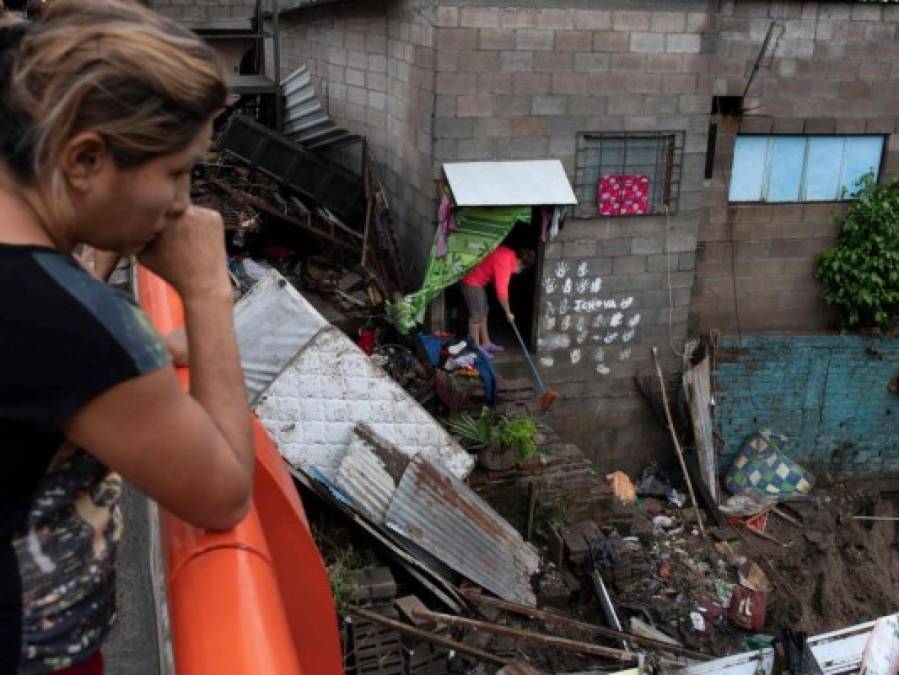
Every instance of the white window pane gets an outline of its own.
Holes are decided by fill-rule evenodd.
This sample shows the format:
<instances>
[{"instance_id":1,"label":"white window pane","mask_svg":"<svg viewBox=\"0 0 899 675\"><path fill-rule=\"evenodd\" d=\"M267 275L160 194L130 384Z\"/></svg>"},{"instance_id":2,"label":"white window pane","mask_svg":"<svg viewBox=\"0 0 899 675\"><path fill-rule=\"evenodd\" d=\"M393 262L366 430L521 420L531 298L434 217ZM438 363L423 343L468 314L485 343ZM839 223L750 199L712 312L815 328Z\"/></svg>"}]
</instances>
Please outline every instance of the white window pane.
<instances>
[{"instance_id":1,"label":"white window pane","mask_svg":"<svg viewBox=\"0 0 899 675\"><path fill-rule=\"evenodd\" d=\"M798 136L780 136L773 138L771 150L771 165L767 188L767 202L794 202L799 200L800 187L806 146L806 138Z\"/></svg>"},{"instance_id":2,"label":"white window pane","mask_svg":"<svg viewBox=\"0 0 899 675\"><path fill-rule=\"evenodd\" d=\"M806 171L805 199L809 201L824 200L834 200L838 198L839 192L840 174L845 137L810 137L808 141L809 145L807 158Z\"/></svg>"},{"instance_id":3,"label":"white window pane","mask_svg":"<svg viewBox=\"0 0 899 675\"><path fill-rule=\"evenodd\" d=\"M847 198L857 190L857 182L865 174L873 172L876 178L880 167L883 144L883 136L856 136L846 138L843 160L843 169L840 186L841 190L845 187L846 193Z\"/></svg>"},{"instance_id":4,"label":"white window pane","mask_svg":"<svg viewBox=\"0 0 899 675\"><path fill-rule=\"evenodd\" d=\"M735 145L729 196L729 201L757 201L761 199L769 137L763 136L738 136Z\"/></svg>"}]
</instances>

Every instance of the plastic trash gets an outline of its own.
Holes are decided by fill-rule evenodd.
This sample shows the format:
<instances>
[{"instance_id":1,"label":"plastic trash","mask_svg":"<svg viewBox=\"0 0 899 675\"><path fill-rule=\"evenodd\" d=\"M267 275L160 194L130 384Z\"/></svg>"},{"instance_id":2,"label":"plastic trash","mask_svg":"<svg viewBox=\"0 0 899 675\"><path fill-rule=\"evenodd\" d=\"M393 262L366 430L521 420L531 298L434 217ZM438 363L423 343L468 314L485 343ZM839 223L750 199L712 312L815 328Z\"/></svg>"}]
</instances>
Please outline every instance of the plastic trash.
<instances>
[{"instance_id":1,"label":"plastic trash","mask_svg":"<svg viewBox=\"0 0 899 675\"><path fill-rule=\"evenodd\" d=\"M610 485L615 496L624 504L633 504L636 500L636 490L630 478L623 471L616 471L606 476L606 480Z\"/></svg>"},{"instance_id":2,"label":"plastic trash","mask_svg":"<svg viewBox=\"0 0 899 675\"><path fill-rule=\"evenodd\" d=\"M823 671L812 652L807 642L807 634L803 632L795 632L790 629L784 629L777 640L783 645L789 672L793 675L823 675Z\"/></svg>"},{"instance_id":3,"label":"plastic trash","mask_svg":"<svg viewBox=\"0 0 899 675\"><path fill-rule=\"evenodd\" d=\"M652 520L652 531L654 535L659 535L663 533L668 529L674 526L674 521L671 517L663 515L657 515Z\"/></svg>"},{"instance_id":4,"label":"plastic trash","mask_svg":"<svg viewBox=\"0 0 899 675\"><path fill-rule=\"evenodd\" d=\"M675 489L673 487L666 496L667 496L669 502L674 505L678 508L682 508L686 502L686 494Z\"/></svg>"},{"instance_id":5,"label":"plastic trash","mask_svg":"<svg viewBox=\"0 0 899 675\"><path fill-rule=\"evenodd\" d=\"M643 472L639 481L636 486L636 493L641 496L660 497L667 497L672 488L670 481L661 466L657 463L651 463Z\"/></svg>"},{"instance_id":6,"label":"plastic trash","mask_svg":"<svg viewBox=\"0 0 899 675\"><path fill-rule=\"evenodd\" d=\"M689 616L691 620L692 626L695 631L701 633L706 633L706 623L704 618L702 614L698 611L692 611Z\"/></svg>"},{"instance_id":7,"label":"plastic trash","mask_svg":"<svg viewBox=\"0 0 899 675\"><path fill-rule=\"evenodd\" d=\"M719 509L727 515L743 518L753 516L761 512L771 504L777 502L776 498L769 497L755 492L742 492L727 499L724 504L719 505Z\"/></svg>"},{"instance_id":8,"label":"plastic trash","mask_svg":"<svg viewBox=\"0 0 899 675\"><path fill-rule=\"evenodd\" d=\"M734 587L728 612L728 619L735 625L741 628L755 632L761 631L764 625L767 600L767 594L761 591L750 590L741 586Z\"/></svg>"}]
</instances>

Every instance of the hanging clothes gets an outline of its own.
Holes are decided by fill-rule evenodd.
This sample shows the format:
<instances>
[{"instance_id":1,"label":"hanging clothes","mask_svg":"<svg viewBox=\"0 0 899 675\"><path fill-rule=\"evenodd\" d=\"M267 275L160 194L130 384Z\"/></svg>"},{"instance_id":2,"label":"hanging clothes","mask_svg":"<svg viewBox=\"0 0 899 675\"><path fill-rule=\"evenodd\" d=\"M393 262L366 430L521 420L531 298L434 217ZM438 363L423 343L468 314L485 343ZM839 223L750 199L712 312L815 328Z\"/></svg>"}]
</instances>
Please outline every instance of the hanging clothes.
<instances>
[{"instance_id":1,"label":"hanging clothes","mask_svg":"<svg viewBox=\"0 0 899 675\"><path fill-rule=\"evenodd\" d=\"M550 225L553 218L553 208L544 206L540 208L541 228L541 242L546 243Z\"/></svg>"},{"instance_id":2,"label":"hanging clothes","mask_svg":"<svg viewBox=\"0 0 899 675\"><path fill-rule=\"evenodd\" d=\"M437 238L435 244L435 254L437 258L442 258L446 256L447 252L447 236L458 229L454 213L455 206L447 195L443 195L438 211L438 229Z\"/></svg>"},{"instance_id":3,"label":"hanging clothes","mask_svg":"<svg viewBox=\"0 0 899 675\"><path fill-rule=\"evenodd\" d=\"M564 223L567 212L567 207L561 206L556 206L553 210L552 220L550 228L550 239L555 239L558 235L559 231Z\"/></svg>"},{"instance_id":4,"label":"hanging clothes","mask_svg":"<svg viewBox=\"0 0 899 675\"><path fill-rule=\"evenodd\" d=\"M541 222L541 242L545 243L556 238L565 220L568 209L566 206L544 206L539 210Z\"/></svg>"}]
</instances>

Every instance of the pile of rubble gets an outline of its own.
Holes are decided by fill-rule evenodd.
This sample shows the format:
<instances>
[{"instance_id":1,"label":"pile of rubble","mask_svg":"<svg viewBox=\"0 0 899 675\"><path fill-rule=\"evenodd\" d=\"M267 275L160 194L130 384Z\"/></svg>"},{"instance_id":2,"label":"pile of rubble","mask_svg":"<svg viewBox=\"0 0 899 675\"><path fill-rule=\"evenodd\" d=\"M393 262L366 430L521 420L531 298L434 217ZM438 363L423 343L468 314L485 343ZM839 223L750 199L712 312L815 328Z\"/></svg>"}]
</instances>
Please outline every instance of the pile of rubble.
<instances>
[{"instance_id":1,"label":"pile of rubble","mask_svg":"<svg viewBox=\"0 0 899 675\"><path fill-rule=\"evenodd\" d=\"M390 204L368 161L357 176L240 115L233 114L217 138L214 151L196 168L191 192L194 203L217 210L224 218L231 277L237 298L245 293L272 268L278 270L288 281L317 300L325 312L334 322L356 325L380 314L384 301L406 287L391 223ZM309 171L310 162L317 168L317 173ZM347 199L354 205L346 209Z\"/></svg>"},{"instance_id":2,"label":"pile of rubble","mask_svg":"<svg viewBox=\"0 0 899 675\"><path fill-rule=\"evenodd\" d=\"M672 437L674 470L653 465L636 481L618 471L603 480L577 446L563 443L535 408L536 394L528 381L502 381L475 346L449 335L399 336L383 319L383 302L405 288L386 199L367 162L356 178L267 130L235 116L222 133L216 152L196 175L193 200L223 213L235 293L237 335L253 408L291 468L304 495L342 617L347 673L511 673L620 672L718 672L714 657L766 648L776 639L810 649L784 629L816 631L894 611L899 604L894 510L889 501L852 498L840 491L830 503L821 484L811 496L812 476L781 453L775 455L794 481L773 499L750 498L750 470L773 442L770 434L750 442L742 470L721 485L711 424L713 343L692 344L684 369L682 406L669 407L669 394L642 387ZM528 451L499 466L486 461L487 446L467 443L447 421L466 413L474 432L479 422L523 421L533 432ZM861 510L876 519L867 533L856 517Z\"/></svg>"}]
</instances>

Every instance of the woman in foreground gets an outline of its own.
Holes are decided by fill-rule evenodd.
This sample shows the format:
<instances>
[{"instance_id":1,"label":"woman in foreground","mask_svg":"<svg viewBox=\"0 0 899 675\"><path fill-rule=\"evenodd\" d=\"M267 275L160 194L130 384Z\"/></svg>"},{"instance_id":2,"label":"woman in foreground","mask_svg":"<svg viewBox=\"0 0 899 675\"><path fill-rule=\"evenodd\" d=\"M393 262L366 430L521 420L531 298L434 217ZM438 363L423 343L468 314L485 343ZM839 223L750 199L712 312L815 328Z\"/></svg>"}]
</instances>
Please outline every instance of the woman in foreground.
<instances>
[{"instance_id":1,"label":"woman in foreground","mask_svg":"<svg viewBox=\"0 0 899 675\"><path fill-rule=\"evenodd\" d=\"M115 616L115 555L122 528L117 506L122 477L171 512L200 528L227 529L239 522L250 508L253 466L250 418L233 332L231 297L220 215L189 204L190 170L207 148L213 119L225 101L226 86L210 50L192 34L129 0L53 0L40 22L0 27L0 639L0 673L102 672L100 648ZM162 341L133 301L91 277L71 256L79 244L122 255L131 255L169 282L183 298L191 363L191 393L181 389Z\"/></svg>"}]
</instances>

